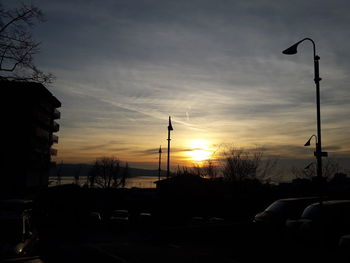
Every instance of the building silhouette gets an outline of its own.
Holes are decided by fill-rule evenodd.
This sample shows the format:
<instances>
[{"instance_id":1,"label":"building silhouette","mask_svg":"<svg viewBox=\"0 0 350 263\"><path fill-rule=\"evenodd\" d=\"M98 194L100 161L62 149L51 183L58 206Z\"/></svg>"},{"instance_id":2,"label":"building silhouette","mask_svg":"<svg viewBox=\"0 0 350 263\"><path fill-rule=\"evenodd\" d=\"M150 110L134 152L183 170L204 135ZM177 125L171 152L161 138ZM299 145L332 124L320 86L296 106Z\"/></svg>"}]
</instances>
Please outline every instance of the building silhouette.
<instances>
[{"instance_id":1,"label":"building silhouette","mask_svg":"<svg viewBox=\"0 0 350 263\"><path fill-rule=\"evenodd\" d=\"M59 125L55 120L60 119L60 112L56 109L61 107L61 102L45 87L39 83L29 82L7 81L0 81L2 126L2 138L1 149L3 158L2 159L0 169L0 193L4 195L18 195L26 193L31 190L42 188L48 186L48 174L50 167L55 164L51 160L51 156L56 155L58 151L51 146L58 142L58 136L53 134L59 131Z\"/></svg>"}]
</instances>

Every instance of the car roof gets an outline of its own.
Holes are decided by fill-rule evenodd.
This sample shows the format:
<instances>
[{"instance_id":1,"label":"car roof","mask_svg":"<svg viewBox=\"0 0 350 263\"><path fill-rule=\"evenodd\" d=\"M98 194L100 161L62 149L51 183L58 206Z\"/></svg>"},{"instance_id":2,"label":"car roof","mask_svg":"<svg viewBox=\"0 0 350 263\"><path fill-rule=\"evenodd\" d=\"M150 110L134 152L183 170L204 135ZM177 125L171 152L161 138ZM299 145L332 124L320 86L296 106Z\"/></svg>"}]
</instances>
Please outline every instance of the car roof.
<instances>
[{"instance_id":1,"label":"car roof","mask_svg":"<svg viewBox=\"0 0 350 263\"><path fill-rule=\"evenodd\" d=\"M321 197L314 196L310 197L300 197L286 198L280 199L275 201L285 201L289 202L290 200L290 202L294 201L298 201L315 200L321 199Z\"/></svg>"},{"instance_id":2,"label":"car roof","mask_svg":"<svg viewBox=\"0 0 350 263\"><path fill-rule=\"evenodd\" d=\"M350 200L329 200L327 201L319 202L311 204L307 207L305 208L307 209L313 207L317 207L322 208L320 207L326 208L341 207L346 206L344 207L350 206Z\"/></svg>"},{"instance_id":3,"label":"car roof","mask_svg":"<svg viewBox=\"0 0 350 263\"><path fill-rule=\"evenodd\" d=\"M350 200L327 200L329 201L324 201L321 203L316 203L312 205L315 205L331 206L345 204L349 204L350 206Z\"/></svg>"}]
</instances>

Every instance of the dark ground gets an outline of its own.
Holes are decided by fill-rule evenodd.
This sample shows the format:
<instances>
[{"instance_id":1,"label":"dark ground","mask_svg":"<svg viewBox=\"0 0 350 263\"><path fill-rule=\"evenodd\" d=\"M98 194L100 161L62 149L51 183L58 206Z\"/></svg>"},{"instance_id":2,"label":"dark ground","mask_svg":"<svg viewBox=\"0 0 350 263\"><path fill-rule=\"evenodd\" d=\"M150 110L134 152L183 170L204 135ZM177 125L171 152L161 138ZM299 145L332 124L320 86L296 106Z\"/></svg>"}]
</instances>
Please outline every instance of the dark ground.
<instances>
[{"instance_id":1,"label":"dark ground","mask_svg":"<svg viewBox=\"0 0 350 263\"><path fill-rule=\"evenodd\" d=\"M209 262L256 262L260 261L267 262L337 262L336 255L327 251L318 249L312 250L304 250L291 245L280 239L275 239L271 236L263 236L263 232L250 223L245 222L237 223L228 223L222 222L218 223L191 224L179 226L151 226L136 230L125 228L113 231L107 228L90 231L83 239L70 238L68 237L64 240L57 240L49 238L42 246L41 255L42 260L47 263L66 262L128 262L132 263L141 262L198 262L202 263Z\"/></svg>"},{"instance_id":2,"label":"dark ground","mask_svg":"<svg viewBox=\"0 0 350 263\"><path fill-rule=\"evenodd\" d=\"M246 263L262 261L267 262L321 262L347 262L339 259L339 250L326 247L318 247L313 244L300 244L285 236L282 230L264 229L252 223L253 216L275 200L288 194L284 186L272 191L270 187L249 184L244 188L233 188L238 195L229 195L219 187L211 189L211 193L205 188L197 190L173 188L173 192L168 189L160 194L154 190L137 189L131 190L117 190L85 189L74 186L65 186L49 189L35 198L34 219L39 232L40 242L33 256L38 256L44 263L69 262L126 262L130 263L159 262L237 262ZM110 213L115 209L127 209L133 215L143 212L151 212L152 219L141 223L132 215L128 224L112 224L109 220ZM102 217L102 221L91 221L89 216L90 212L99 212ZM202 191L203 195L192 195ZM193 217L202 217L199 221ZM39 262L26 260L22 262Z\"/></svg>"}]
</instances>

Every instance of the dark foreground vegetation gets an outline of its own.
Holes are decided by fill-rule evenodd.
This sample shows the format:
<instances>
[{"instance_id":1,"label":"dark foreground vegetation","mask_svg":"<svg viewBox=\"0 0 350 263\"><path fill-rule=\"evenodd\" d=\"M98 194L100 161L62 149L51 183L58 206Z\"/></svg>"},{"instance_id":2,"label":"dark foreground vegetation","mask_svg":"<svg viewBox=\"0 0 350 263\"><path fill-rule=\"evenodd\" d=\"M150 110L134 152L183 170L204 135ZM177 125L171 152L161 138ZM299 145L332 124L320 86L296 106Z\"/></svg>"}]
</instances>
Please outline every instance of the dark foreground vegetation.
<instances>
[{"instance_id":1,"label":"dark foreground vegetation","mask_svg":"<svg viewBox=\"0 0 350 263\"><path fill-rule=\"evenodd\" d=\"M319 196L319 200L350 199L350 181L345 175L339 175L330 181L326 181L299 179L287 184L272 185L254 180L245 180L237 182L228 182L221 179L209 180L193 175L183 174L157 183L157 189L117 189L85 188L74 185L64 185L48 188L33 197L32 214L33 223L40 239L33 253L40 256L40 260L47 262L253 262L260 260L276 262L345 262L348 253L341 250L338 246L339 236L334 244L323 243L297 239L296 235L288 233L284 225L280 226L253 223L254 216L263 210L277 199L307 196ZM350 234L350 228L344 230L341 235Z\"/></svg>"}]
</instances>

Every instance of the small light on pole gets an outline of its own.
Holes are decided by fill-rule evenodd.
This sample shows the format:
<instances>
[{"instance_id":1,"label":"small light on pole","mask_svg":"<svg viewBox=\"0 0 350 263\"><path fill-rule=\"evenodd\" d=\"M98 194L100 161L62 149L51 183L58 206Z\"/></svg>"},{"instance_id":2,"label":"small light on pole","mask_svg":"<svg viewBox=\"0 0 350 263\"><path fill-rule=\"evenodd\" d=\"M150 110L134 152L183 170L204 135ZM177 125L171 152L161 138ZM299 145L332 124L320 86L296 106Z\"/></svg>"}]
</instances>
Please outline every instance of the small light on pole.
<instances>
[{"instance_id":1,"label":"small light on pole","mask_svg":"<svg viewBox=\"0 0 350 263\"><path fill-rule=\"evenodd\" d=\"M159 160L158 175L158 180L162 179L161 178L161 160L162 150L160 145L159 149L158 154L159 152Z\"/></svg>"},{"instance_id":2,"label":"small light on pole","mask_svg":"<svg viewBox=\"0 0 350 263\"><path fill-rule=\"evenodd\" d=\"M305 170L307 170L311 168L314 164L312 161L311 163L307 165L304 169Z\"/></svg>"},{"instance_id":3,"label":"small light on pole","mask_svg":"<svg viewBox=\"0 0 350 263\"><path fill-rule=\"evenodd\" d=\"M312 135L304 145L305 146L310 146L311 144L311 140L314 136L315 137L316 143L317 146L317 136L316 135Z\"/></svg>"}]
</instances>

